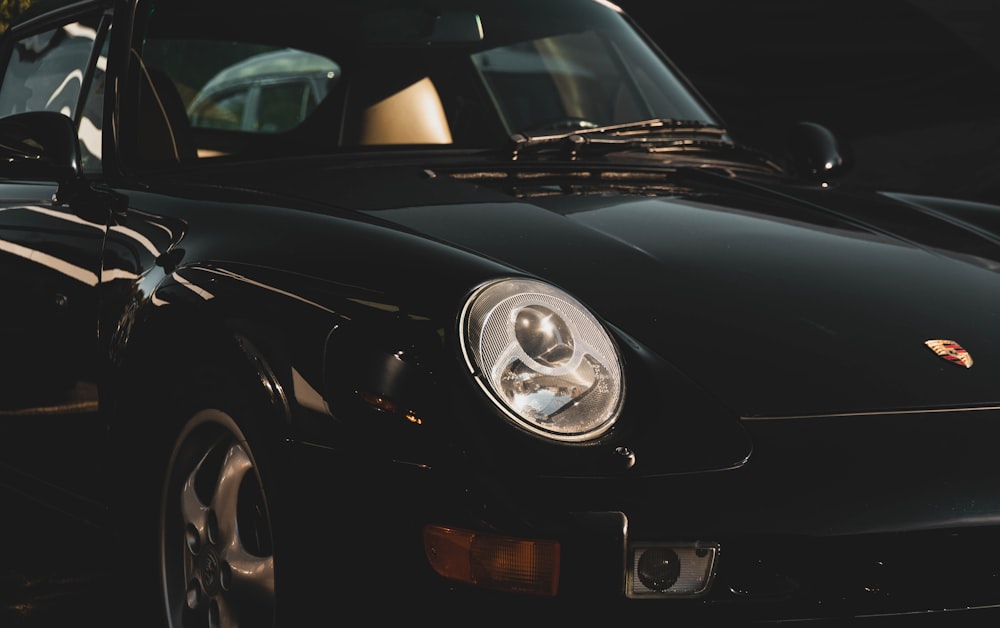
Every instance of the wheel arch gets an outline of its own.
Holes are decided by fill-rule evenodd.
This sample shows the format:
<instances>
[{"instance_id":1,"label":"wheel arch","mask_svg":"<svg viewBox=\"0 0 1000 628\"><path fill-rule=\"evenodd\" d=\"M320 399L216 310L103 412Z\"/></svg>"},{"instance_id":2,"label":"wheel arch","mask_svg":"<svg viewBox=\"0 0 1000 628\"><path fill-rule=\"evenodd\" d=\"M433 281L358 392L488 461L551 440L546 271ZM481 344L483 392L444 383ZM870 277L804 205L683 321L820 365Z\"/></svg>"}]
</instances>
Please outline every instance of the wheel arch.
<instances>
[{"instance_id":1,"label":"wheel arch","mask_svg":"<svg viewBox=\"0 0 1000 628\"><path fill-rule=\"evenodd\" d=\"M405 421L411 411L440 424L447 410L440 394L455 366L449 352L455 350L448 336L455 323L444 311L418 311L401 304L409 300L380 293L374 301L372 291L268 271L266 288L262 275L252 276L247 268L238 268L240 280L233 280L236 270L212 267L213 282L202 282L198 291L186 287L202 268L188 266L163 279L147 298L136 300L118 323L111 348L113 424L126 429L143 427L136 411L166 390L185 394L177 379L196 366L221 368L256 390L267 409L266 418L271 435L295 440L358 425L371 436L391 423L390 414ZM372 422L373 412L382 418Z\"/></svg>"},{"instance_id":2,"label":"wheel arch","mask_svg":"<svg viewBox=\"0 0 1000 628\"><path fill-rule=\"evenodd\" d=\"M212 368L223 370L230 376L248 385L253 385L266 401L267 413L275 422L288 424L291 410L285 380L279 373L287 370L286 361L280 355L279 345L269 338L266 330L252 327L245 322L201 315L180 307L178 311L164 312L133 327L127 346L114 366L113 387L114 413L113 424L139 420L122 415L145 405L149 400L161 398L165 391L171 396L185 394L183 378L193 370Z\"/></svg>"}]
</instances>

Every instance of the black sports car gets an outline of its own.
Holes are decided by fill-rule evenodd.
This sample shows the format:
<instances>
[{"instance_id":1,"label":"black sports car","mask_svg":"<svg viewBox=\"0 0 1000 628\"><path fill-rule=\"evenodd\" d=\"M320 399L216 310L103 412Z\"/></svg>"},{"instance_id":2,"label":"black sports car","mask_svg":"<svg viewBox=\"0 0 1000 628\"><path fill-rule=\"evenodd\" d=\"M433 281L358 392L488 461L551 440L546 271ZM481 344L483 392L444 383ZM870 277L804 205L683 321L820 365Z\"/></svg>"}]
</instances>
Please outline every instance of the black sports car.
<instances>
[{"instance_id":1,"label":"black sports car","mask_svg":"<svg viewBox=\"0 0 1000 628\"><path fill-rule=\"evenodd\" d=\"M146 0L39 2L2 39L0 98L0 342L0 467L9 485L103 526L114 583L107 612L134 625L237 627L318 625L353 616L453 623L582 621L797 620L968 611L1000 604L1000 391L1000 274L1000 208L978 203L858 189L837 182L851 162L827 128L806 122L790 125L787 154L766 154L745 146L627 15L606 0Z\"/></svg>"}]
</instances>

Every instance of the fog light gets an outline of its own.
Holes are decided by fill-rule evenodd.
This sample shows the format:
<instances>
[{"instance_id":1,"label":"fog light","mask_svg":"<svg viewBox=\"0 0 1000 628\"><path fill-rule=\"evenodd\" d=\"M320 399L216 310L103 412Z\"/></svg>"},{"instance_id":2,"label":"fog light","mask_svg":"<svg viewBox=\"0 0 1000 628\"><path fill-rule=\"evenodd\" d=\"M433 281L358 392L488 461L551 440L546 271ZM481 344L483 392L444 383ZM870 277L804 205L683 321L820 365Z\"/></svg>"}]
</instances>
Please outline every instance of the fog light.
<instances>
[{"instance_id":1,"label":"fog light","mask_svg":"<svg viewBox=\"0 0 1000 628\"><path fill-rule=\"evenodd\" d=\"M425 554L432 568L443 577L468 584L501 591L539 595L554 596L558 590L560 555L560 544L553 541L499 536L461 529L428 524L424 529Z\"/></svg>"},{"instance_id":2,"label":"fog light","mask_svg":"<svg viewBox=\"0 0 1000 628\"><path fill-rule=\"evenodd\" d=\"M638 561L637 574L643 585L654 591L664 591L675 585L680 575L680 560L676 553L671 548L651 548L641 554Z\"/></svg>"},{"instance_id":3,"label":"fog light","mask_svg":"<svg viewBox=\"0 0 1000 628\"><path fill-rule=\"evenodd\" d=\"M629 572L626 582L626 595L631 598L667 598L698 597L708 592L714 575L720 546L706 543L682 544L659 543L655 544L635 544L630 548Z\"/></svg>"}]
</instances>

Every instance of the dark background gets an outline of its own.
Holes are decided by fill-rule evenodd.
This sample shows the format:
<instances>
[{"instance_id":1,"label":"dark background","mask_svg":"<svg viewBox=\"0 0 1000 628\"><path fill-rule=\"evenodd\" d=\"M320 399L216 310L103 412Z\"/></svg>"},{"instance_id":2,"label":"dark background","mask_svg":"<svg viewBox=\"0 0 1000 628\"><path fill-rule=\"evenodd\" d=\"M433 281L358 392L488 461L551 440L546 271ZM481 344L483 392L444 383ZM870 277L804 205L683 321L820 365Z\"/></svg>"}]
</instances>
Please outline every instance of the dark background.
<instances>
[{"instance_id":1,"label":"dark background","mask_svg":"<svg viewBox=\"0 0 1000 628\"><path fill-rule=\"evenodd\" d=\"M682 3L660 0L620 0L617 4L633 16L713 104L737 139L776 153L781 152L789 125L798 119L819 122L834 130L853 149L855 168L848 178L853 182L878 188L942 195L1000 203L1000 3L991 0L703 0Z\"/></svg>"}]
</instances>

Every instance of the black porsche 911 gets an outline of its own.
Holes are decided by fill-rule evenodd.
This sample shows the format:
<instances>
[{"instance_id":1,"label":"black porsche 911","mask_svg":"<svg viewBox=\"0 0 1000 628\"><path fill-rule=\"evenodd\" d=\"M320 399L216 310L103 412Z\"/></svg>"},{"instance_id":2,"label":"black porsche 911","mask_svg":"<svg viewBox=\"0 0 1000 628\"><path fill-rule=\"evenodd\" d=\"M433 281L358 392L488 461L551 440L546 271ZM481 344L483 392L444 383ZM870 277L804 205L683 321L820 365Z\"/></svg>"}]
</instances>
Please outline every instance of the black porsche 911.
<instances>
[{"instance_id":1,"label":"black porsche 911","mask_svg":"<svg viewBox=\"0 0 1000 628\"><path fill-rule=\"evenodd\" d=\"M962 613L1000 604L1000 335L1000 206L847 186L848 153L828 129L809 122L790 123L787 153L767 154L744 145L628 15L606 0L87 0L38 2L4 37L0 51L0 347L0 469L8 486L100 525L110 578L104 621L175 627L328 626L351 618L455 624L585 622L774 621Z\"/></svg>"}]
</instances>

